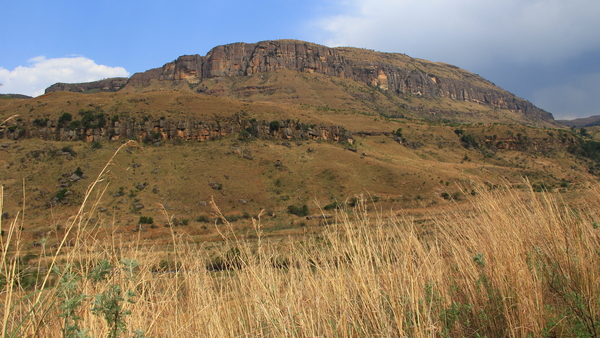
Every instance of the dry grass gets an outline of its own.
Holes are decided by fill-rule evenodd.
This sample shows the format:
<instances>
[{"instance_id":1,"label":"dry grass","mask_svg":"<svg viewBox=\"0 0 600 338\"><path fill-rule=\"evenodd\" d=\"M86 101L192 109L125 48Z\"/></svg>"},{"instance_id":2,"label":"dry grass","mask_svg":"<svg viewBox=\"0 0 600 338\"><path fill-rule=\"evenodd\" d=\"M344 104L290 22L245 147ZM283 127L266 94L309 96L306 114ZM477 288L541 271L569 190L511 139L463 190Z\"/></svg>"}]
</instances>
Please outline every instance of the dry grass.
<instances>
[{"instance_id":1,"label":"dry grass","mask_svg":"<svg viewBox=\"0 0 600 338\"><path fill-rule=\"evenodd\" d=\"M120 242L116 235L98 242L95 225L85 223L92 212L105 189L106 166L89 188L78 213L72 217L65 239L56 250L43 249L41 257L28 263L22 252L21 228L26 221L20 214L8 224L2 222L1 300L2 337L144 336L149 337L402 337L466 336L471 337L591 337L600 335L600 247L597 204L600 200L600 192L596 186L586 191L588 203L572 208L552 194L481 188L469 201L471 207L438 215L425 227L409 216L368 213L364 203L351 210L340 211L333 224L323 228L322 233L288 241L277 241L263 236L260 217L253 221L255 236L251 239L240 239L229 223L217 228L225 241L212 249L190 245L185 238L172 232L166 255L160 256L155 253L166 248L145 247L141 241ZM73 248L65 245L68 233L76 238Z\"/></svg>"}]
</instances>

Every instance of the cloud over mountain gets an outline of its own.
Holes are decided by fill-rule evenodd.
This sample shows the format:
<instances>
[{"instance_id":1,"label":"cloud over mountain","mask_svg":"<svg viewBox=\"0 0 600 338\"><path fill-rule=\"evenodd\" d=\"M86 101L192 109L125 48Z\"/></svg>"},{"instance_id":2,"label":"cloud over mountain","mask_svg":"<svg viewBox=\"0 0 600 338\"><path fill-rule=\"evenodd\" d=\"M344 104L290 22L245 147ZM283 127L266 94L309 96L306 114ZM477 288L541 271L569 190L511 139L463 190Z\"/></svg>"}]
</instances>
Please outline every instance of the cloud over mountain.
<instances>
[{"instance_id":1,"label":"cloud over mountain","mask_svg":"<svg viewBox=\"0 0 600 338\"><path fill-rule=\"evenodd\" d=\"M43 94L45 88L57 82L87 82L112 77L118 77L129 76L129 73L122 67L112 67L96 64L93 60L80 56L75 57L53 58L48 59L42 55L28 60L28 66L18 66L12 70L8 70L0 67L0 82L2 85L0 92L5 93L16 93L37 96Z\"/></svg>"},{"instance_id":2,"label":"cloud over mountain","mask_svg":"<svg viewBox=\"0 0 600 338\"><path fill-rule=\"evenodd\" d=\"M318 23L329 34L328 43L332 45L366 46L387 51L405 52L412 56L437 61L457 63L463 67L469 64L488 64L500 59L516 62L540 62L549 63L561 61L588 50L600 48L600 20L596 20L600 12L600 2L593 0L575 0L571 1L555 0L458 0L454 1L432 0L347 0L345 13L323 18Z\"/></svg>"}]
</instances>

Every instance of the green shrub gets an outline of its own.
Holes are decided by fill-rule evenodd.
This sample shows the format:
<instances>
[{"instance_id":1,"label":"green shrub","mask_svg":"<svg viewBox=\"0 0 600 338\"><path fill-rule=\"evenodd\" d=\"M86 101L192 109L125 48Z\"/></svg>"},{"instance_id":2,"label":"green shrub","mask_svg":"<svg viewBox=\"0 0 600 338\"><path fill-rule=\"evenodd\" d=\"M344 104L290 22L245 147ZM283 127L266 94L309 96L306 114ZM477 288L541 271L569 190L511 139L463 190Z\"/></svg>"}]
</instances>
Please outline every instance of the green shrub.
<instances>
[{"instance_id":1,"label":"green shrub","mask_svg":"<svg viewBox=\"0 0 600 338\"><path fill-rule=\"evenodd\" d=\"M79 114L82 116L81 122L81 126L86 129L103 128L106 124L106 117L104 113L95 113L92 111L88 111L80 110Z\"/></svg>"},{"instance_id":2,"label":"green shrub","mask_svg":"<svg viewBox=\"0 0 600 338\"><path fill-rule=\"evenodd\" d=\"M470 134L465 134L467 135L463 135L460 140L463 146L464 147L468 149L473 148L477 148L480 146L479 145L475 138Z\"/></svg>"},{"instance_id":3,"label":"green shrub","mask_svg":"<svg viewBox=\"0 0 600 338\"><path fill-rule=\"evenodd\" d=\"M196 222L203 223L212 223L212 221L208 216L204 215L201 215L196 218Z\"/></svg>"},{"instance_id":4,"label":"green shrub","mask_svg":"<svg viewBox=\"0 0 600 338\"><path fill-rule=\"evenodd\" d=\"M58 119L58 127L67 127L72 120L72 115L69 113L64 112Z\"/></svg>"},{"instance_id":5,"label":"green shrub","mask_svg":"<svg viewBox=\"0 0 600 338\"><path fill-rule=\"evenodd\" d=\"M309 210L307 206L305 205L300 206L302 207L298 207L294 205L291 205L287 207L288 213L301 217L306 216L308 216L309 212Z\"/></svg>"},{"instance_id":6,"label":"green shrub","mask_svg":"<svg viewBox=\"0 0 600 338\"><path fill-rule=\"evenodd\" d=\"M278 131L280 127L280 125L279 121L275 120L275 121L270 122L269 128L271 133L274 132Z\"/></svg>"},{"instance_id":7,"label":"green shrub","mask_svg":"<svg viewBox=\"0 0 600 338\"><path fill-rule=\"evenodd\" d=\"M71 154L73 156L77 155L76 154L76 153L72 148L71 146L64 146L66 147L62 147L61 150L63 152Z\"/></svg>"},{"instance_id":8,"label":"green shrub","mask_svg":"<svg viewBox=\"0 0 600 338\"><path fill-rule=\"evenodd\" d=\"M37 118L32 121L33 125L40 127L44 127L46 126L49 119L47 118Z\"/></svg>"},{"instance_id":9,"label":"green shrub","mask_svg":"<svg viewBox=\"0 0 600 338\"><path fill-rule=\"evenodd\" d=\"M328 210L339 209L343 207L343 204L340 203L336 201L329 204L325 205L323 209L326 210Z\"/></svg>"},{"instance_id":10,"label":"green shrub","mask_svg":"<svg viewBox=\"0 0 600 338\"><path fill-rule=\"evenodd\" d=\"M241 140L246 140L250 138L251 136L250 132L246 129L239 131L239 135L238 139Z\"/></svg>"},{"instance_id":11,"label":"green shrub","mask_svg":"<svg viewBox=\"0 0 600 338\"><path fill-rule=\"evenodd\" d=\"M63 200L66 196L66 194L68 190L65 188L64 188L57 192L56 197L59 202Z\"/></svg>"},{"instance_id":12,"label":"green shrub","mask_svg":"<svg viewBox=\"0 0 600 338\"><path fill-rule=\"evenodd\" d=\"M67 128L70 130L74 130L79 129L81 125L81 121L77 120L73 121L72 121L69 123Z\"/></svg>"},{"instance_id":13,"label":"green shrub","mask_svg":"<svg viewBox=\"0 0 600 338\"><path fill-rule=\"evenodd\" d=\"M139 224L153 224L154 222L152 217L142 216L140 216L139 220Z\"/></svg>"}]
</instances>

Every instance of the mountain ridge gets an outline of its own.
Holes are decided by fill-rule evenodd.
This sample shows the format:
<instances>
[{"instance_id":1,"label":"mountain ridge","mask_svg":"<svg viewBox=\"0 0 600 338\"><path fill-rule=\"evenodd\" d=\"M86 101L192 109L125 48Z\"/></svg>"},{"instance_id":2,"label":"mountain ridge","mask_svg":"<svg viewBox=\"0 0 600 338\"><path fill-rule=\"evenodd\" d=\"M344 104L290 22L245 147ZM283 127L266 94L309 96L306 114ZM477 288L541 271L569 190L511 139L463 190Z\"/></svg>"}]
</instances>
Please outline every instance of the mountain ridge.
<instances>
[{"instance_id":1,"label":"mountain ridge","mask_svg":"<svg viewBox=\"0 0 600 338\"><path fill-rule=\"evenodd\" d=\"M133 90L143 90L151 87L153 83L187 83L191 88L211 79L228 79L246 77L286 70L307 74L319 74L340 79L353 80L368 88L391 96L393 100L404 96L419 98L443 98L458 102L474 103L490 109L503 109L522 115L524 120L553 122L553 115L537 107L527 100L521 99L477 75L451 65L412 58L406 55L397 53L385 53L350 47L338 47L332 48L312 43L296 40L268 40L255 43L235 43L217 46L210 50L205 56L196 55L184 55L160 67L133 74L123 86L106 86L107 79L91 85L73 84L74 85L56 84L46 89L46 93L57 91L110 91L126 89ZM428 108L435 114L444 113L443 110ZM228 95L222 91L208 93L215 95ZM203 86L198 86L196 92L203 92Z\"/></svg>"}]
</instances>

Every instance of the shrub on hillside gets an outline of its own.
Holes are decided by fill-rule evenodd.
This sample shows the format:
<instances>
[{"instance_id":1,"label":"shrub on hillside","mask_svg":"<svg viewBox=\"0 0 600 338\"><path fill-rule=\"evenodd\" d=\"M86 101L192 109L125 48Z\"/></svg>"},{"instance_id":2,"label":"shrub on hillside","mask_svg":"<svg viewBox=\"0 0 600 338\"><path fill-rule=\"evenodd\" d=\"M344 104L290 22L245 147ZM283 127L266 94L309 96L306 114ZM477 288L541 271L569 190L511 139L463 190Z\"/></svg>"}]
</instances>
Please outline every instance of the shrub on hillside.
<instances>
[{"instance_id":1,"label":"shrub on hillside","mask_svg":"<svg viewBox=\"0 0 600 338\"><path fill-rule=\"evenodd\" d=\"M328 210L339 209L343 207L343 204L340 203L336 201L329 204L325 205L323 209L326 210Z\"/></svg>"},{"instance_id":2,"label":"shrub on hillside","mask_svg":"<svg viewBox=\"0 0 600 338\"><path fill-rule=\"evenodd\" d=\"M287 207L288 213L301 217L306 216L308 216L309 212L307 205L303 205L300 207L293 205L291 205Z\"/></svg>"}]
</instances>

